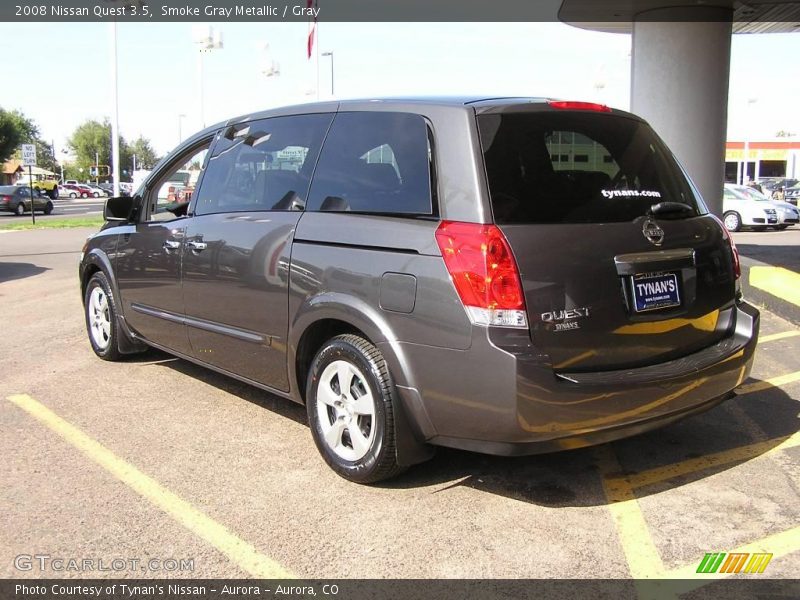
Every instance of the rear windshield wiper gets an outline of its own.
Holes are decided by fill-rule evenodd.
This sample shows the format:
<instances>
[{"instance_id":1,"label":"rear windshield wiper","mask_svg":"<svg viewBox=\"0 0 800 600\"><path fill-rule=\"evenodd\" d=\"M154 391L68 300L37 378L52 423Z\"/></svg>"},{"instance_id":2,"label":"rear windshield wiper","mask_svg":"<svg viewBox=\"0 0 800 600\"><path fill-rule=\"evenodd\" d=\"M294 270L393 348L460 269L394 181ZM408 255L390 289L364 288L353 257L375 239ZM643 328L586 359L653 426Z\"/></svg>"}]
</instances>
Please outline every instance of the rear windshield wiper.
<instances>
[{"instance_id":1,"label":"rear windshield wiper","mask_svg":"<svg viewBox=\"0 0 800 600\"><path fill-rule=\"evenodd\" d=\"M663 218L679 218L691 216L695 214L694 208L689 205L679 202L666 201L651 205L647 215L659 216Z\"/></svg>"}]
</instances>

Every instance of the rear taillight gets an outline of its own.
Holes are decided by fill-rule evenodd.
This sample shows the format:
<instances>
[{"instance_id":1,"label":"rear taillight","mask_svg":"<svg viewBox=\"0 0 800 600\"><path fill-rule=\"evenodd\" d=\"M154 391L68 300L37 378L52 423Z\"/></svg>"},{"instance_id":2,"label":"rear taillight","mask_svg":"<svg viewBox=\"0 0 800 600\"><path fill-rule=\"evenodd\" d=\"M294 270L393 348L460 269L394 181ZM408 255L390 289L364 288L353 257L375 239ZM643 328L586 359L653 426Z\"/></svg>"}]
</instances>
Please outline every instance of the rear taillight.
<instances>
[{"instance_id":1,"label":"rear taillight","mask_svg":"<svg viewBox=\"0 0 800 600\"><path fill-rule=\"evenodd\" d=\"M447 269L472 323L482 325L527 328L524 296L518 269L509 245L500 229L494 225L443 221L437 229L435 236Z\"/></svg>"},{"instance_id":2,"label":"rear taillight","mask_svg":"<svg viewBox=\"0 0 800 600\"><path fill-rule=\"evenodd\" d=\"M577 101L566 101L548 100L547 104L556 109L593 111L598 112L611 112L611 108L605 105L597 103Z\"/></svg>"},{"instance_id":3,"label":"rear taillight","mask_svg":"<svg viewBox=\"0 0 800 600\"><path fill-rule=\"evenodd\" d=\"M718 223L723 233L723 237L725 238L729 245L732 253L733 267L735 278L737 280L741 277L741 267L739 253L734 241L724 224L719 218L714 215L711 215Z\"/></svg>"},{"instance_id":4,"label":"rear taillight","mask_svg":"<svg viewBox=\"0 0 800 600\"><path fill-rule=\"evenodd\" d=\"M6 195L2 195L1 197L0 195L0 203L5 204L9 203L11 200L11 196Z\"/></svg>"}]
</instances>

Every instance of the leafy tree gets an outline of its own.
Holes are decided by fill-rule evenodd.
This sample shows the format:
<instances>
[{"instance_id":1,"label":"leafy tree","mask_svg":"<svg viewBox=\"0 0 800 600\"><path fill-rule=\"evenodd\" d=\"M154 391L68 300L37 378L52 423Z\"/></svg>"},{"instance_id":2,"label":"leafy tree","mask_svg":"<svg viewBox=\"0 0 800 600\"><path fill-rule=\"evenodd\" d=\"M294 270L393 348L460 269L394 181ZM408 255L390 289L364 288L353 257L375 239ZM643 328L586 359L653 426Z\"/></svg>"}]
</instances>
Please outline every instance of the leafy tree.
<instances>
[{"instance_id":1,"label":"leafy tree","mask_svg":"<svg viewBox=\"0 0 800 600\"><path fill-rule=\"evenodd\" d=\"M136 167L139 169L151 169L155 166L159 159L149 140L140 135L129 147L130 154L136 156ZM133 164L131 163L130 169L133 170Z\"/></svg>"},{"instance_id":2,"label":"leafy tree","mask_svg":"<svg viewBox=\"0 0 800 600\"><path fill-rule=\"evenodd\" d=\"M54 157L52 145L41 138L39 129L33 120L18 111L5 111L0 108L0 162L12 157L21 159L21 144L28 143L34 143L37 148L37 166L47 169L57 173L58 164Z\"/></svg>"},{"instance_id":3,"label":"leafy tree","mask_svg":"<svg viewBox=\"0 0 800 600\"><path fill-rule=\"evenodd\" d=\"M88 120L77 127L68 141L68 145L76 157L72 167L77 170L83 169L83 179L88 178L90 169L98 159L98 165L112 165L111 125L107 118L101 122L94 120ZM120 155L125 143L120 135Z\"/></svg>"},{"instance_id":4,"label":"leafy tree","mask_svg":"<svg viewBox=\"0 0 800 600\"><path fill-rule=\"evenodd\" d=\"M4 162L12 156L17 149L25 140L25 132L19 125L19 120L18 115L13 112L9 112L0 108L0 162Z\"/></svg>"},{"instance_id":5,"label":"leafy tree","mask_svg":"<svg viewBox=\"0 0 800 600\"><path fill-rule=\"evenodd\" d=\"M76 128L68 141L68 145L76 157L70 172L79 172L83 169L82 177L74 177L85 179L89 178L90 167L94 165L97 153L100 165L108 165L110 173L112 163L111 126L110 122L107 118L102 121L88 120ZM141 135L132 144L128 144L121 135L119 141L121 179L130 181L132 175L133 165L132 155L136 154L137 168L152 168L158 162L158 157L152 147L152 143Z\"/></svg>"}]
</instances>

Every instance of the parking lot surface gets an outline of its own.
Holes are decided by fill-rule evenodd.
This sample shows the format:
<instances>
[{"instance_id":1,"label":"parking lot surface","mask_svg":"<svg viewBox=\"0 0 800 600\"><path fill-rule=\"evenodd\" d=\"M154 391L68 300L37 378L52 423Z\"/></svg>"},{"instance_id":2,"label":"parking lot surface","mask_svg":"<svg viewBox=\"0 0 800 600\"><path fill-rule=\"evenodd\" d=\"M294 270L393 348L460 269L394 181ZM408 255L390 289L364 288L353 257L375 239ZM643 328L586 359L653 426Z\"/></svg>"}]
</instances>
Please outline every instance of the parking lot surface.
<instances>
[{"instance_id":1,"label":"parking lot surface","mask_svg":"<svg viewBox=\"0 0 800 600\"><path fill-rule=\"evenodd\" d=\"M333 474L318 456L305 422L305 408L165 354L152 352L116 364L95 358L86 339L77 279L77 256L88 229L0 233L0 313L4 314L0 350L0 465L0 509L5 519L0 542L0 577L140 577L497 578L688 578L693 588L725 575L698 575L695 571L706 553L772 553L764 573L736 577L794 578L800 561L800 418L800 329L770 312L762 312L761 338L753 373L736 398L708 412L648 434L602 446L524 458L496 458L441 448L434 459L385 484L369 487L350 484ZM40 554L69 559L157 559L160 563L112 572L42 570L38 563L22 571L15 557ZM159 569L165 559L192 559L192 569Z\"/></svg>"}]
</instances>

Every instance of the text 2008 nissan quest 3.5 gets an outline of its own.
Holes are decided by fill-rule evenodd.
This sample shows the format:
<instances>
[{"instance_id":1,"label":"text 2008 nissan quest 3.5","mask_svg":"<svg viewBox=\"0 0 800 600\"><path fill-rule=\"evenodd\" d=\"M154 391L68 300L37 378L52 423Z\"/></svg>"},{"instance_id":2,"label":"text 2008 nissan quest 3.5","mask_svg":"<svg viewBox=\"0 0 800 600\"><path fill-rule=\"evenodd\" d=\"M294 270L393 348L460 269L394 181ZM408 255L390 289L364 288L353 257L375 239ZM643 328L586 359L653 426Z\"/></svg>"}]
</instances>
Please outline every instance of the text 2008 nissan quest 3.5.
<instances>
[{"instance_id":1,"label":"text 2008 nissan quest 3.5","mask_svg":"<svg viewBox=\"0 0 800 600\"><path fill-rule=\"evenodd\" d=\"M430 457L436 445L500 455L522 455L601 443L643 432L708 409L730 397L750 372L758 334L759 313L741 299L737 248L666 146L642 119L597 104L536 99L435 99L320 102L234 118L193 135L165 158L132 197L109 199L104 228L85 243L79 271L87 329L94 353L109 361L153 346L306 405L312 436L323 458L336 473L354 482L376 482Z\"/></svg>"}]
</instances>

